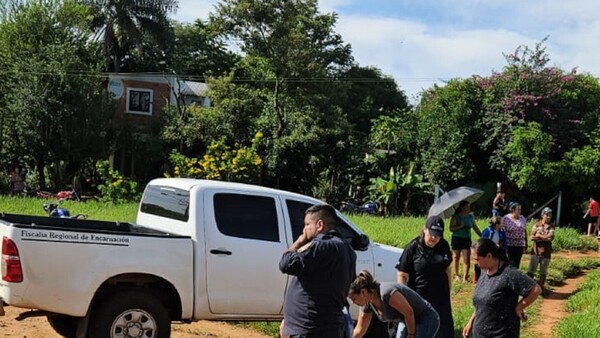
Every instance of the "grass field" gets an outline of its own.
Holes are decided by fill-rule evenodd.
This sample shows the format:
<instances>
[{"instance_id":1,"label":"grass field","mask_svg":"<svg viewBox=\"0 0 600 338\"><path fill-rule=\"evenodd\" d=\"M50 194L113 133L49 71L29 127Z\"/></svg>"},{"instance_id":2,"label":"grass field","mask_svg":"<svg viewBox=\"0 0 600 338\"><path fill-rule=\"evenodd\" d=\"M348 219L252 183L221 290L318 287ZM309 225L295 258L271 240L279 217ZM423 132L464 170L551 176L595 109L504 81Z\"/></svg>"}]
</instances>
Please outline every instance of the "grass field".
<instances>
[{"instance_id":1,"label":"grass field","mask_svg":"<svg viewBox=\"0 0 600 338\"><path fill-rule=\"evenodd\" d=\"M394 246L399 247L404 247L411 240L418 236L424 225L425 221L425 217L420 218L416 217L396 217L384 218L361 215L350 215L349 217L353 222L357 226L370 237L372 241ZM594 250L598 250L598 241L594 238L582 236L574 229L569 228L557 227L555 234L555 238L553 242L553 251L559 251L574 250L579 251ZM488 225L486 220L478 218L477 223L478 227L482 230ZM444 236L449 242L451 235L448 224L447 223ZM472 240L474 241L479 237L472 231ZM532 220L528 225L529 231L534 222Z\"/></svg>"},{"instance_id":2,"label":"grass field","mask_svg":"<svg viewBox=\"0 0 600 338\"><path fill-rule=\"evenodd\" d=\"M87 215L89 219L131 222L135 221L138 205L137 203L128 203L115 205L110 203L105 203L93 200L82 202L78 202L67 200L59 204L63 207L69 210L71 214L83 214ZM0 196L0 212L33 215L46 215L43 209L43 203L56 203L56 200L52 200L39 198L18 197L8 196Z\"/></svg>"}]
</instances>

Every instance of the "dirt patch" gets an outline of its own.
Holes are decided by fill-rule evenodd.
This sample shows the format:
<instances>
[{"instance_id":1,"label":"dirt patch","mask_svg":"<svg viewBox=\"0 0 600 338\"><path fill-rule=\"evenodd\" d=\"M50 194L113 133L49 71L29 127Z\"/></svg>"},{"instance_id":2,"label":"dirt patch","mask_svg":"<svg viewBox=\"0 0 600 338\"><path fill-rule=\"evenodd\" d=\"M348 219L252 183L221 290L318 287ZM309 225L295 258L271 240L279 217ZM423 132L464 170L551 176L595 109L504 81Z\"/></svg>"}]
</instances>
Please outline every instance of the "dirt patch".
<instances>
[{"instance_id":1,"label":"dirt patch","mask_svg":"<svg viewBox=\"0 0 600 338\"><path fill-rule=\"evenodd\" d=\"M562 252L558 252L552 253L552 257L558 257L566 259L571 259L592 258L596 258L600 259L600 251L587 251L583 252L575 251L560 251Z\"/></svg>"},{"instance_id":2,"label":"dirt patch","mask_svg":"<svg viewBox=\"0 0 600 338\"><path fill-rule=\"evenodd\" d=\"M236 338L240 337L251 338L271 338L261 333L250 329L246 329L222 322L210 321L200 321L195 323L185 324L173 324L171 337L176 338ZM28 310L11 307L5 307L6 315L0 318L0 337L39 338L39 337L50 338L61 338L50 326L45 317L36 317L27 319L19 322L14 319L21 313Z\"/></svg>"},{"instance_id":3,"label":"dirt patch","mask_svg":"<svg viewBox=\"0 0 600 338\"><path fill-rule=\"evenodd\" d=\"M536 324L532 326L530 330L538 337L552 337L554 326L562 319L570 315L565 309L565 303L570 296L577 290L579 286L585 279L587 272L574 278L569 278L565 280L563 285L555 287L543 298L539 311L539 318L542 318Z\"/></svg>"},{"instance_id":4,"label":"dirt patch","mask_svg":"<svg viewBox=\"0 0 600 338\"><path fill-rule=\"evenodd\" d=\"M574 278L568 278L564 280L562 285L553 287L543 299L539 311L539 318L544 318L531 327L531 331L535 336L542 337L552 337L554 326L562 319L570 315L565 309L565 303L570 296L577 290L579 286L585 279L587 272L584 272L583 274ZM600 258L600 252L594 251L586 252L558 252L553 254L553 257L559 257L565 259Z\"/></svg>"}]
</instances>

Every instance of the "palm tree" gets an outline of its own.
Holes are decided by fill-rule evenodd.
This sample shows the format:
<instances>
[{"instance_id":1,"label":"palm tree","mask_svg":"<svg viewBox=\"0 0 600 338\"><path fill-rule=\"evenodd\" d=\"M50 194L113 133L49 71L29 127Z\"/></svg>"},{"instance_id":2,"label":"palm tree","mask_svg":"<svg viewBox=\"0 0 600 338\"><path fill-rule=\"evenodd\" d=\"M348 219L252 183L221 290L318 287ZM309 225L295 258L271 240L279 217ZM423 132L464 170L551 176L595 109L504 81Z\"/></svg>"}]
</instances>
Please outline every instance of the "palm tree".
<instances>
[{"instance_id":1,"label":"palm tree","mask_svg":"<svg viewBox=\"0 0 600 338\"><path fill-rule=\"evenodd\" d=\"M160 46L165 46L173 40L173 33L171 25L168 19L168 14L177 10L178 0L85 0L92 10L94 17L94 26L96 37L104 41L104 51L107 58L107 71L111 70L111 62L113 72L120 72L122 64L133 48L141 49L145 36L149 38Z\"/></svg>"}]
</instances>

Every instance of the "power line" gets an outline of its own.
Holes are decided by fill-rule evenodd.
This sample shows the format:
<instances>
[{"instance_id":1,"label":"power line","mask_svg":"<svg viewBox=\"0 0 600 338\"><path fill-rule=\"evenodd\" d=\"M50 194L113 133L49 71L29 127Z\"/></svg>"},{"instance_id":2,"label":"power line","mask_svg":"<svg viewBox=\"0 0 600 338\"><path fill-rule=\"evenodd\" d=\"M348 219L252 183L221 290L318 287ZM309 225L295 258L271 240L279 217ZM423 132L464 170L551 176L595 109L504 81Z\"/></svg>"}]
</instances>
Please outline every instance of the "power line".
<instances>
[{"instance_id":1,"label":"power line","mask_svg":"<svg viewBox=\"0 0 600 338\"><path fill-rule=\"evenodd\" d=\"M295 83L315 83L338 82L373 83L392 82L419 82L448 81L437 77L414 77L392 78L367 78L345 77L286 77L278 80ZM17 74L41 76L62 77L66 76L79 77L90 77L107 79L111 76L118 75L129 74L133 75L138 74L146 74L160 76L174 76L183 80L189 80L206 81L208 77L199 75L185 74L159 73L113 73L103 72L99 73L75 71L67 72L50 72L28 71L18 71L0 70L0 74ZM240 77L233 77L232 82L276 82L277 78L262 78Z\"/></svg>"}]
</instances>

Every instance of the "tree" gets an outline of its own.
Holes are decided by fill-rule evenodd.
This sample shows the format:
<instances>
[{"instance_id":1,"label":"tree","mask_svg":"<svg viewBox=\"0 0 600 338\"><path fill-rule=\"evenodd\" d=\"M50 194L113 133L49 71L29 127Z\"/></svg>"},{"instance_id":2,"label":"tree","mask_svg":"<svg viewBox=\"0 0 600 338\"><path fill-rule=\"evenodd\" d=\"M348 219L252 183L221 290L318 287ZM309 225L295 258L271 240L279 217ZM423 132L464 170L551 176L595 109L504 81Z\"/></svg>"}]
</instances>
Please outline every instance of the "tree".
<instances>
[{"instance_id":1,"label":"tree","mask_svg":"<svg viewBox=\"0 0 600 338\"><path fill-rule=\"evenodd\" d=\"M337 89L343 88L336 78L351 66L350 46L343 43L341 37L332 31L337 17L333 14L319 14L317 1L283 0L255 1L245 0L225 0L218 5L215 14L211 16L210 25L224 37L239 42L241 51L246 55L239 64L234 77L236 80L240 71L243 76L236 85L252 89L255 93L252 97L260 98L263 104L257 114L256 127L265 132L265 168L271 184L294 190L310 192L321 178L322 184L329 185L340 176L341 164L347 156L351 140L349 133L351 129L342 110L336 103ZM327 169L326 179L321 175Z\"/></svg>"},{"instance_id":2,"label":"tree","mask_svg":"<svg viewBox=\"0 0 600 338\"><path fill-rule=\"evenodd\" d=\"M481 145L490 152L489 165L508 175L521 188L526 187L532 191L546 191L560 186L568 182L573 182L573 178L567 178L568 168L575 169L569 161L581 154L580 150L585 149L596 142L600 113L600 85L594 77L584 74L577 74L575 69L567 72L555 67L548 67L549 58L542 41L532 49L522 45L513 53L506 56L508 65L500 72L479 80L481 87L484 91L483 109L485 113L482 122L488 132L488 136Z\"/></svg>"},{"instance_id":3,"label":"tree","mask_svg":"<svg viewBox=\"0 0 600 338\"><path fill-rule=\"evenodd\" d=\"M172 30L167 15L177 9L178 0L132 0L128 1L114 0L84 0L83 2L91 8L94 19L93 24L96 34L104 42L104 52L107 58L107 70L112 68L113 72L118 73L132 49L143 49L144 36L149 37L155 44L164 47L173 41Z\"/></svg>"},{"instance_id":4,"label":"tree","mask_svg":"<svg viewBox=\"0 0 600 338\"><path fill-rule=\"evenodd\" d=\"M0 4L0 22L6 20L12 16L12 15L20 10L26 2L26 0L3 0Z\"/></svg>"},{"instance_id":5,"label":"tree","mask_svg":"<svg viewBox=\"0 0 600 338\"><path fill-rule=\"evenodd\" d=\"M211 31L211 27L201 20L196 20L194 24L176 24L174 28L176 39L173 48L168 52L167 59L167 67L176 73L185 76L192 76L205 82L207 77L211 76L213 77L227 75L233 69L235 65L241 59L238 55L228 50L226 43Z\"/></svg>"},{"instance_id":6,"label":"tree","mask_svg":"<svg viewBox=\"0 0 600 338\"><path fill-rule=\"evenodd\" d=\"M74 1L30 1L19 11L14 13L0 24L0 66L6 73L4 80L11 84L4 89L4 107L0 107L5 125L11 127L3 129L4 150L15 157L15 161L25 163L31 168L37 168L40 186L45 187L45 169L49 169L54 183L61 184L67 179L64 175L65 165L81 163L87 159L105 155L108 150L111 135L110 122L114 109L101 85L100 73L102 61L99 55L100 46L90 41L88 9Z\"/></svg>"},{"instance_id":7,"label":"tree","mask_svg":"<svg viewBox=\"0 0 600 338\"><path fill-rule=\"evenodd\" d=\"M514 129L511 141L507 145L507 152L512 164L508 169L508 178L520 188L525 188L531 190L537 190L540 185L544 184L556 188L554 184L552 168L555 168L549 157L553 144L552 136L542 131L542 126L536 122L530 122L526 124L518 126Z\"/></svg>"},{"instance_id":8,"label":"tree","mask_svg":"<svg viewBox=\"0 0 600 338\"><path fill-rule=\"evenodd\" d=\"M396 116L395 111L408 111L411 107L405 94L398 87L395 81L389 76L384 76L379 69L372 67L363 67L354 65L342 75L342 80L345 81L348 88L344 91L345 95L341 98L340 105L348 117L349 122L355 126L355 130L365 136L371 132L371 128L373 124L373 120L382 116Z\"/></svg>"},{"instance_id":9,"label":"tree","mask_svg":"<svg viewBox=\"0 0 600 338\"><path fill-rule=\"evenodd\" d=\"M203 151L206 146L214 142L225 140L230 144L238 143L242 144L248 140L248 135L253 135L257 130L256 122L262 109L264 102L261 98L256 96L257 91L245 86L241 86L234 84L232 76L225 76L208 80L209 90L207 94L211 99L211 107L202 107L195 105L189 106L167 107L164 115L165 119L162 131L162 137L169 142L177 144L178 151L191 155L198 151ZM185 147L191 151L185 151Z\"/></svg>"},{"instance_id":10,"label":"tree","mask_svg":"<svg viewBox=\"0 0 600 338\"><path fill-rule=\"evenodd\" d=\"M447 187L471 180L476 171L476 162L481 161L479 146L485 136L480 123L482 116L481 104L482 94L477 82L473 79L466 80L452 80L444 87L435 86L424 93L421 101L416 110L418 118L418 144L419 162L428 181Z\"/></svg>"},{"instance_id":11,"label":"tree","mask_svg":"<svg viewBox=\"0 0 600 338\"><path fill-rule=\"evenodd\" d=\"M175 22L173 26L174 38L173 44L163 46L156 44L148 34L144 35L144 49L136 49L131 52L131 60L128 60L129 70L133 72L163 72L176 73L180 79L206 82L208 77L222 76L228 74L240 60L240 56L227 49L226 43L214 33L206 23L198 19L192 24Z\"/></svg>"}]
</instances>

